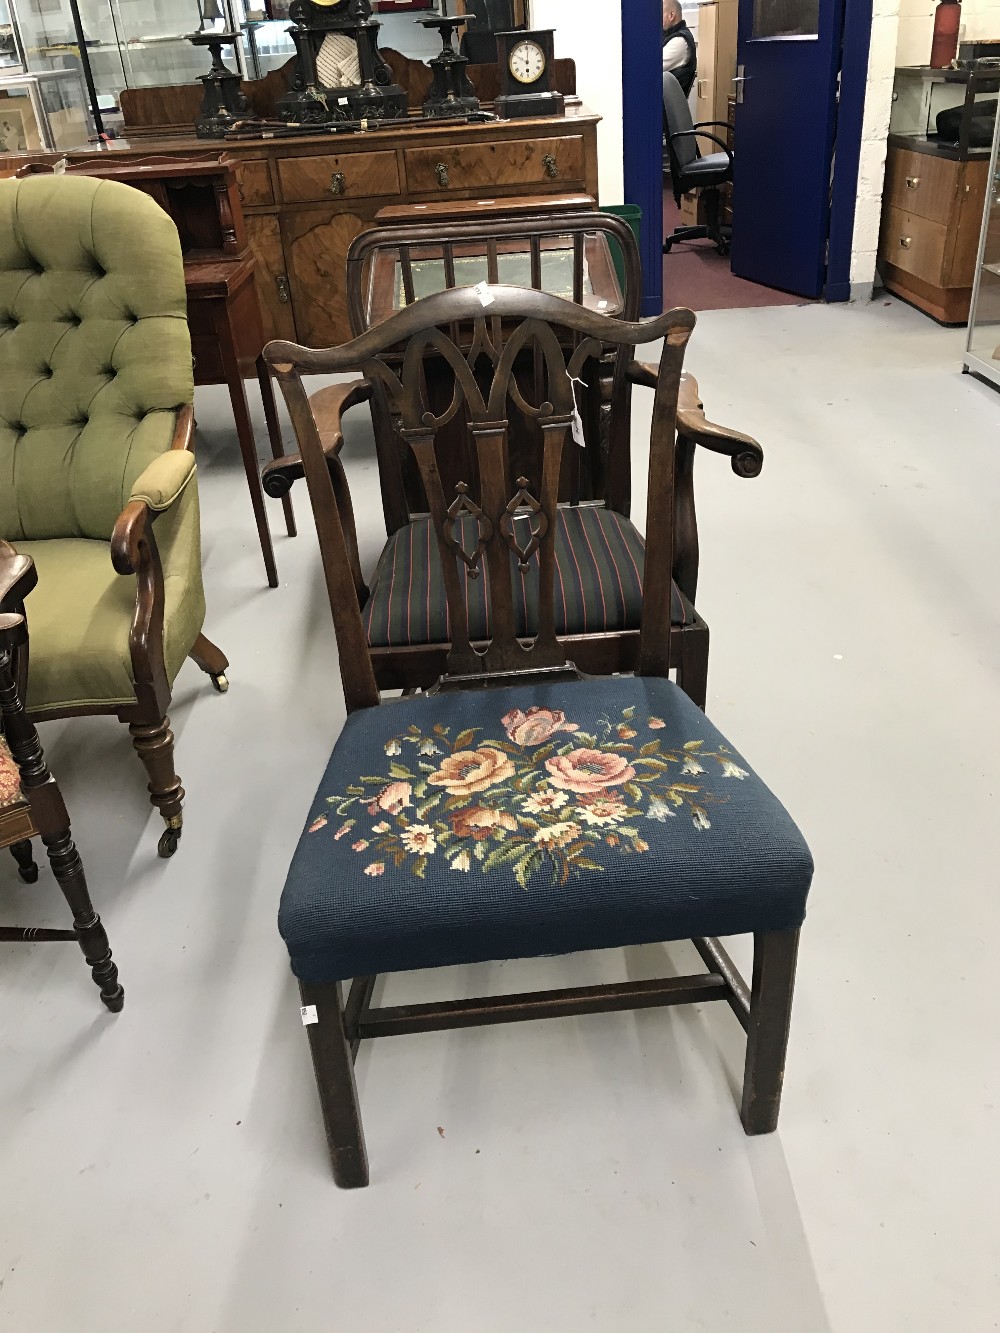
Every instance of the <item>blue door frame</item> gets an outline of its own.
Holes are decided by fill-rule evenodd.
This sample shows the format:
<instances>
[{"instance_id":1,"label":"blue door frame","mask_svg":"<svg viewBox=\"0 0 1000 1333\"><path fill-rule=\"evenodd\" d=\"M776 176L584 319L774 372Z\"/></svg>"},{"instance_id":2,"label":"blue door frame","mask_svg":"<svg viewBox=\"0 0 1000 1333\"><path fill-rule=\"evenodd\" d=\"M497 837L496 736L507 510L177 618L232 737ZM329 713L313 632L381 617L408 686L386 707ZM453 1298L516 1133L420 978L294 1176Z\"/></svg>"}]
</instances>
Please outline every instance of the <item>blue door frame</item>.
<instances>
[{"instance_id":1,"label":"blue door frame","mask_svg":"<svg viewBox=\"0 0 1000 1333\"><path fill-rule=\"evenodd\" d=\"M663 306L662 234L663 230L661 0L622 0L624 173L624 201L642 209L641 255L644 279L642 312L646 317L660 313ZM828 261L824 296L827 301L847 301L850 297L850 270L872 17L872 0L845 0L835 162L832 180Z\"/></svg>"}]
</instances>

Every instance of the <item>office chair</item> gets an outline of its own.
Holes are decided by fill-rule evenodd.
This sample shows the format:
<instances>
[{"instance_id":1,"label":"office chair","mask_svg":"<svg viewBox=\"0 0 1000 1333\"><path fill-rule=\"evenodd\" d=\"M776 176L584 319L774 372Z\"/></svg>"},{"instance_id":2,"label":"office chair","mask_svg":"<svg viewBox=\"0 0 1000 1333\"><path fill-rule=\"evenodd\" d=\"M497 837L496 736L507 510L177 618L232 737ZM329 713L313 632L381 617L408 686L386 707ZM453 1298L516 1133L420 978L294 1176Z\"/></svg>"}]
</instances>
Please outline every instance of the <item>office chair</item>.
<instances>
[{"instance_id":1,"label":"office chair","mask_svg":"<svg viewBox=\"0 0 1000 1333\"><path fill-rule=\"evenodd\" d=\"M663 253L669 253L675 241L710 238L721 256L729 252L729 229L720 224L720 198L719 187L733 179L734 155L723 140L707 131L708 127L730 128L725 122L704 122L694 125L688 101L675 76L666 70L663 75L663 100L667 150L672 187L676 203L680 206L682 195L692 190L704 190L708 222L699 225L677 227L663 243ZM707 139L718 145L723 151L701 156L697 139Z\"/></svg>"}]
</instances>

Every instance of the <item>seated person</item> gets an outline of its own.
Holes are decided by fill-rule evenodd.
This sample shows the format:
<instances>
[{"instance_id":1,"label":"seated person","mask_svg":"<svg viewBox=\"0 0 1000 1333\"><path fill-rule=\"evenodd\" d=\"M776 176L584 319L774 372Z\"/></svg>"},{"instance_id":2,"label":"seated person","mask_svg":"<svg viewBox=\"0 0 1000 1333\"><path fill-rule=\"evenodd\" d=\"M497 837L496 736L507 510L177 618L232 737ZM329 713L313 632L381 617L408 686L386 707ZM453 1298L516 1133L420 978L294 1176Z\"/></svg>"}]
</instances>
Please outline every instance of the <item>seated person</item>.
<instances>
[{"instance_id":1,"label":"seated person","mask_svg":"<svg viewBox=\"0 0 1000 1333\"><path fill-rule=\"evenodd\" d=\"M662 14L663 32L663 70L673 72L686 96L690 93L697 71L697 50L695 38L683 19L680 0L663 0Z\"/></svg>"}]
</instances>

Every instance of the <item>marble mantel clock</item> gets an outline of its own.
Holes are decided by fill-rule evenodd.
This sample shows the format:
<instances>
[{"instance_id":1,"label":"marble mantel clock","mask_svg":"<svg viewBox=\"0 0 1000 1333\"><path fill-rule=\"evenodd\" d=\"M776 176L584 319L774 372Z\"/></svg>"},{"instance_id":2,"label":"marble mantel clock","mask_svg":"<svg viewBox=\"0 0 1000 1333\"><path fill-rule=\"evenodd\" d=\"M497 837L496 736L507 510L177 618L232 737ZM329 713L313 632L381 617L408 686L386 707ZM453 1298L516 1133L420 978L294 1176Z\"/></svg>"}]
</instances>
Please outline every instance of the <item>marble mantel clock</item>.
<instances>
[{"instance_id":1,"label":"marble mantel clock","mask_svg":"<svg viewBox=\"0 0 1000 1333\"><path fill-rule=\"evenodd\" d=\"M379 23L372 18L372 0L294 0L288 14L294 25L289 31L296 45L296 65L288 94L278 104L278 114L288 123L335 125L339 121L380 120L406 118L408 109L406 92L393 82L392 71L381 55L378 45Z\"/></svg>"}]
</instances>

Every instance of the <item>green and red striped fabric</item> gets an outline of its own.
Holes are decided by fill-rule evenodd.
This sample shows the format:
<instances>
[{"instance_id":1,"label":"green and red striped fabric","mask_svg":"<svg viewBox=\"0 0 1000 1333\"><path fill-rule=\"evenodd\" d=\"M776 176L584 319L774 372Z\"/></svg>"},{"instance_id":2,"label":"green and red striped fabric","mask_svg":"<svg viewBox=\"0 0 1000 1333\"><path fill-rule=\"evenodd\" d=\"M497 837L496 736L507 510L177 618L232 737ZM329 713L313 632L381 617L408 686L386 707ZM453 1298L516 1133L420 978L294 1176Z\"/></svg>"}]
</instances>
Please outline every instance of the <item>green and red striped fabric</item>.
<instances>
[{"instance_id":1,"label":"green and red striped fabric","mask_svg":"<svg viewBox=\"0 0 1000 1333\"><path fill-rule=\"evenodd\" d=\"M557 635L595 634L640 628L645 543L632 523L614 511L595 507L565 507L558 510L556 541L555 619ZM362 614L371 647L397 647L450 642L450 622L440 558L431 520L424 516L392 535L373 577L371 597ZM469 634L473 641L489 639L491 633L489 576L483 561L479 578L471 579L463 563L456 557L459 572L464 578ZM518 633L526 638L535 632L538 610L538 556L533 557L528 570L522 573L511 555ZM476 520L467 517L460 522L462 545L471 553L478 538ZM675 587L671 607L673 624L686 624L685 606ZM525 547L529 539L527 515L517 519L516 539Z\"/></svg>"}]
</instances>

